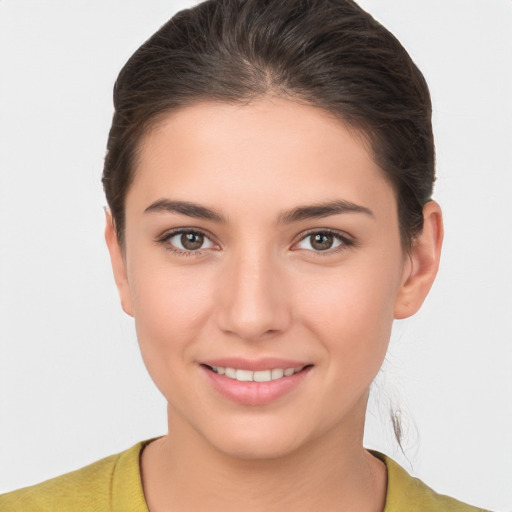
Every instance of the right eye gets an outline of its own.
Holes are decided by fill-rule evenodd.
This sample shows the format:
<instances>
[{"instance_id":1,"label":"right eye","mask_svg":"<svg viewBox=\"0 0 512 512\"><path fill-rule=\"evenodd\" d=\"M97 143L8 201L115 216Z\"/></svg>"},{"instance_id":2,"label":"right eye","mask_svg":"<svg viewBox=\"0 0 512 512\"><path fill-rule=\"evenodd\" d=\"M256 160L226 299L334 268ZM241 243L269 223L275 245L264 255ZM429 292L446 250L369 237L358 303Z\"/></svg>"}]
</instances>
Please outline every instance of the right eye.
<instances>
[{"instance_id":1,"label":"right eye","mask_svg":"<svg viewBox=\"0 0 512 512\"><path fill-rule=\"evenodd\" d=\"M171 250L178 252L198 252L204 249L209 249L215 247L215 244L202 232L190 230L182 230L178 231L175 231L169 234L162 240L171 246Z\"/></svg>"}]
</instances>

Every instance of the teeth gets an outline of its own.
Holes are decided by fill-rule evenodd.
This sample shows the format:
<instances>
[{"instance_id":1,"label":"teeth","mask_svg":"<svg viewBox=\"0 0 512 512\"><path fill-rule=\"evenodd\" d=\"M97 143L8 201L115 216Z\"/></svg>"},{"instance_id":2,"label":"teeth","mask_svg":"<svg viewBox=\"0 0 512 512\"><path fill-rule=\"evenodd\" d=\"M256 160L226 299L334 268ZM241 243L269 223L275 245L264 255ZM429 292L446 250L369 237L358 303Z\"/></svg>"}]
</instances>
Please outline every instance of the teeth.
<instances>
[{"instance_id":1,"label":"teeth","mask_svg":"<svg viewBox=\"0 0 512 512\"><path fill-rule=\"evenodd\" d=\"M233 378L231 379L236 379L236 370L232 368L224 368L226 377Z\"/></svg>"},{"instance_id":2,"label":"teeth","mask_svg":"<svg viewBox=\"0 0 512 512\"><path fill-rule=\"evenodd\" d=\"M299 367L282 369L278 368L270 370L253 371L226 367L211 367L213 371L221 375L224 375L229 378L244 382L267 382L290 376L300 371L305 367L300 366Z\"/></svg>"},{"instance_id":3,"label":"teeth","mask_svg":"<svg viewBox=\"0 0 512 512\"><path fill-rule=\"evenodd\" d=\"M253 381L253 376L254 372L247 370L245 370L237 369L235 379L239 381L247 382L249 381Z\"/></svg>"},{"instance_id":4,"label":"teeth","mask_svg":"<svg viewBox=\"0 0 512 512\"><path fill-rule=\"evenodd\" d=\"M271 380L272 380L272 374L271 370L265 370L261 371L254 371L253 374L253 381L258 382L267 382Z\"/></svg>"},{"instance_id":5,"label":"teeth","mask_svg":"<svg viewBox=\"0 0 512 512\"><path fill-rule=\"evenodd\" d=\"M274 380L280 378L282 378L284 375L284 370L282 369L274 369L272 370L271 371L271 379Z\"/></svg>"}]
</instances>

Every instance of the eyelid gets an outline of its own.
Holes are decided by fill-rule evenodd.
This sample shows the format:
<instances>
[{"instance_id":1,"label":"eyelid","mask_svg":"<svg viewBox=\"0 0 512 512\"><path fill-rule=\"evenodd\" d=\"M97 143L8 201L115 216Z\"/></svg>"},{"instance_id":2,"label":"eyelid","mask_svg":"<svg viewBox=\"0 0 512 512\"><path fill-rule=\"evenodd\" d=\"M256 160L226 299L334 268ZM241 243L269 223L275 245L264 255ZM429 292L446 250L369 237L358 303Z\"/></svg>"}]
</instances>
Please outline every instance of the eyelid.
<instances>
[{"instance_id":1,"label":"eyelid","mask_svg":"<svg viewBox=\"0 0 512 512\"><path fill-rule=\"evenodd\" d=\"M325 254L325 255L334 253L356 245L356 240L350 235L343 231L337 230L330 228L315 228L300 234L292 246L292 250L305 250L320 255ZM340 245L334 248L330 248L323 251L320 250L316 251L312 249L293 249L293 247L307 238L316 234L327 234L332 235L336 238L341 241Z\"/></svg>"},{"instance_id":2,"label":"eyelid","mask_svg":"<svg viewBox=\"0 0 512 512\"><path fill-rule=\"evenodd\" d=\"M166 249L173 253L180 255L199 255L208 250L216 250L220 247L216 241L214 236L207 231L201 228L191 227L181 227L175 228L166 231L156 238L157 242L165 245ZM212 243L214 247L194 250L184 250L170 244L169 240L175 236L184 233L200 234L205 237Z\"/></svg>"},{"instance_id":3,"label":"eyelid","mask_svg":"<svg viewBox=\"0 0 512 512\"><path fill-rule=\"evenodd\" d=\"M343 231L330 228L314 228L304 232L297 236L292 246L292 250L305 250L319 255L326 254L331 254L344 249L357 245L357 241L350 235ZM166 249L176 254L193 255L198 255L211 248L192 250L183 250L171 245L168 240L177 235L185 233L195 233L203 235L206 238L216 247L212 248L216 250L220 249L220 244L216 241L214 236L208 231L201 228L193 227L180 227L171 229L166 231L156 238L157 242L165 245ZM315 234L327 234L332 235L342 242L339 246L321 251L317 251L305 249L293 249L301 241Z\"/></svg>"}]
</instances>

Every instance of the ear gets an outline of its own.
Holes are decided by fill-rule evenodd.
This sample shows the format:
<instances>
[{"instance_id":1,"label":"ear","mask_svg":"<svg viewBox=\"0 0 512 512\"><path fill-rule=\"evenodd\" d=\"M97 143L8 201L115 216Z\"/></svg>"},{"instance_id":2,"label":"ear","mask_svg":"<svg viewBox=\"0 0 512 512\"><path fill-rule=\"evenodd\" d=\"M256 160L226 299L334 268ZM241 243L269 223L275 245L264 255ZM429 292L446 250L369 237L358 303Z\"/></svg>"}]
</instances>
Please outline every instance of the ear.
<instances>
[{"instance_id":1,"label":"ear","mask_svg":"<svg viewBox=\"0 0 512 512\"><path fill-rule=\"evenodd\" d=\"M133 307L129 283L127 275L126 262L123 252L120 246L115 228L114 221L109 211L106 208L105 212L106 216L105 239L110 255L115 281L120 297L122 308L128 315L133 316Z\"/></svg>"},{"instance_id":2,"label":"ear","mask_svg":"<svg viewBox=\"0 0 512 512\"><path fill-rule=\"evenodd\" d=\"M442 244L444 232L441 208L435 201L431 200L423 207L423 228L421 233L415 238L405 266L403 280L395 304L394 316L397 320L409 317L418 311L430 290L438 271Z\"/></svg>"}]
</instances>

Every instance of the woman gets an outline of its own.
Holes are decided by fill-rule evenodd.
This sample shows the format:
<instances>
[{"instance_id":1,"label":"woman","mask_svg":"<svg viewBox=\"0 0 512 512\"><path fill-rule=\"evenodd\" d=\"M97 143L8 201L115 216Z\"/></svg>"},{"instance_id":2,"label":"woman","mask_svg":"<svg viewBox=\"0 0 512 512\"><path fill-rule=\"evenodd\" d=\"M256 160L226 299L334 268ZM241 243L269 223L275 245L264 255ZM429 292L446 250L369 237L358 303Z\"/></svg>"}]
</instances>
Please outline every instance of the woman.
<instances>
[{"instance_id":1,"label":"woman","mask_svg":"<svg viewBox=\"0 0 512 512\"><path fill-rule=\"evenodd\" d=\"M437 273L443 235L441 208L431 199L434 179L434 153L429 92L422 75L395 38L351 1L211 0L176 15L134 54L119 75L114 94L115 111L102 178L109 206L105 233L123 309L134 318L143 359L153 380L167 400L169 432L72 473L0 497L0 510L269 510L468 511L477 509L437 494L382 454L365 450L362 441L369 388L384 360L394 319L411 317L421 306Z\"/></svg>"}]
</instances>

